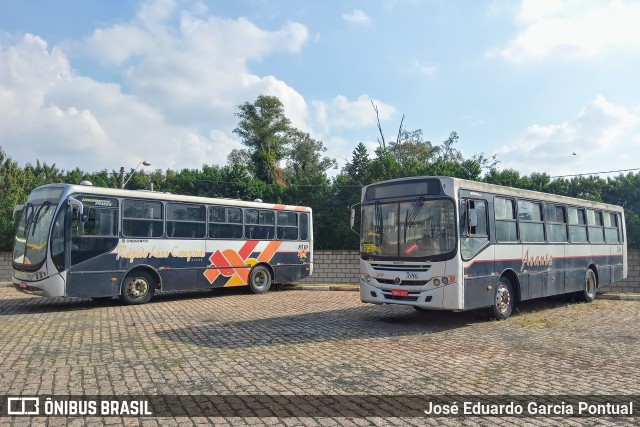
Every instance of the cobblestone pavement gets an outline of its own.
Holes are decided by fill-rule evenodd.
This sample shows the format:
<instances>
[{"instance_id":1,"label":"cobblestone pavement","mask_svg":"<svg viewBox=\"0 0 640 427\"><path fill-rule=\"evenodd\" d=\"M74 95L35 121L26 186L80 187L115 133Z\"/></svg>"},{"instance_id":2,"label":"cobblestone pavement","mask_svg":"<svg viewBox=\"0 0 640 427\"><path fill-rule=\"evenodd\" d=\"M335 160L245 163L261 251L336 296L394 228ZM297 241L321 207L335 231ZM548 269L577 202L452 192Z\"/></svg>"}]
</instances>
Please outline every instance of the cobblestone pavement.
<instances>
[{"instance_id":1,"label":"cobblestone pavement","mask_svg":"<svg viewBox=\"0 0 640 427\"><path fill-rule=\"evenodd\" d=\"M124 306L116 301L103 301L35 298L20 294L11 288L0 288L0 395L156 395L225 396L404 395L640 395L640 302L597 300L592 304L570 303L555 299L523 303L514 317L502 322L488 321L481 312L417 312L410 307L362 305L357 292L278 291L256 296L240 290L161 295L145 306ZM190 425L302 425L307 426L416 425L622 425L637 424L640 418L574 418L514 417L434 418L430 417L344 416L327 407L328 417L293 416L278 418L267 412L228 414L219 417L189 416L161 417L0 418L1 425Z\"/></svg>"}]
</instances>

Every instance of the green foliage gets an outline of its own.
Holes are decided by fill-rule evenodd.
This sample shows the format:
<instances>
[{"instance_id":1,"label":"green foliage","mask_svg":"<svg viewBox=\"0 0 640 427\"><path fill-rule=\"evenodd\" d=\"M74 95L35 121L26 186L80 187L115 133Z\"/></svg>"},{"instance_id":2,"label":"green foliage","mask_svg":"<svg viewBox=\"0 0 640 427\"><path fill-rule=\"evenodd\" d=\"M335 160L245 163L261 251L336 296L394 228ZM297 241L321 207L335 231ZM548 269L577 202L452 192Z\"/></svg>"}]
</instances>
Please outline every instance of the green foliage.
<instances>
[{"instance_id":1,"label":"green foliage","mask_svg":"<svg viewBox=\"0 0 640 427\"><path fill-rule=\"evenodd\" d=\"M242 143L248 147L251 160L255 169L255 177L260 179L269 184L281 182L279 162L284 159L287 153L289 141L287 137L292 129L289 119L285 116L283 103L275 96L260 95L254 103L246 102L238 107L236 115L240 120L233 132L239 136Z\"/></svg>"},{"instance_id":2,"label":"green foliage","mask_svg":"<svg viewBox=\"0 0 640 427\"><path fill-rule=\"evenodd\" d=\"M328 157L322 157L322 153L327 151L322 142L311 138L309 134L296 129L290 131L288 136L289 140L290 150L287 162L286 175L291 179L296 179L304 176L315 175L324 175L327 170L337 165L335 160Z\"/></svg>"}]
</instances>

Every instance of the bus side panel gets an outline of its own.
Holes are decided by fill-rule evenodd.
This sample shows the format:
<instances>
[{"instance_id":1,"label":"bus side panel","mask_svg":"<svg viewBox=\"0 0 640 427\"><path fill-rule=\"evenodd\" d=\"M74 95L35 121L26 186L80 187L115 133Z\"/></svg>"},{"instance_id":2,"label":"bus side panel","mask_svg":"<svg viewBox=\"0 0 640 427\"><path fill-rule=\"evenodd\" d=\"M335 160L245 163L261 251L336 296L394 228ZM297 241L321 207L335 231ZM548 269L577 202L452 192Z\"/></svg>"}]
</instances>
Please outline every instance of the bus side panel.
<instances>
[{"instance_id":1,"label":"bus side panel","mask_svg":"<svg viewBox=\"0 0 640 427\"><path fill-rule=\"evenodd\" d=\"M548 245L548 253L553 257L550 266L548 266L548 271L546 279L546 295L558 295L566 292L566 281L565 252L568 245Z\"/></svg>"},{"instance_id":2,"label":"bus side panel","mask_svg":"<svg viewBox=\"0 0 640 427\"><path fill-rule=\"evenodd\" d=\"M274 266L274 271L275 275L274 282L277 283L294 283L299 281L309 276L308 265L304 266L300 265L286 265L282 266Z\"/></svg>"},{"instance_id":3,"label":"bus side panel","mask_svg":"<svg viewBox=\"0 0 640 427\"><path fill-rule=\"evenodd\" d=\"M103 272L79 271L77 272L69 272L68 276L66 296L68 297L87 298L100 297L115 296L119 295L119 286L123 275L115 272ZM115 281L111 280L115 277Z\"/></svg>"},{"instance_id":4,"label":"bus side panel","mask_svg":"<svg viewBox=\"0 0 640 427\"><path fill-rule=\"evenodd\" d=\"M310 244L307 242L289 241L284 241L280 246L278 251L271 260L271 264L273 268L275 277L274 278L274 283L293 283L309 276L311 267L310 261L312 254L310 250Z\"/></svg>"},{"instance_id":5,"label":"bus side panel","mask_svg":"<svg viewBox=\"0 0 640 427\"><path fill-rule=\"evenodd\" d=\"M197 289L202 289L211 287L210 285L203 283L203 281L197 279L198 270L194 268L186 268L182 269L166 269L158 271L162 282L162 291L179 291Z\"/></svg>"},{"instance_id":6,"label":"bus side panel","mask_svg":"<svg viewBox=\"0 0 640 427\"><path fill-rule=\"evenodd\" d=\"M612 263L611 272L611 283L616 282L622 280L626 277L624 274L624 259L623 250L624 250L622 245L611 245L611 265Z\"/></svg>"},{"instance_id":7,"label":"bus side panel","mask_svg":"<svg viewBox=\"0 0 640 427\"><path fill-rule=\"evenodd\" d=\"M495 268L495 245L490 245L471 261L464 270L464 310L491 306L493 303L493 294L492 290L499 277L494 276ZM487 288L491 285L491 289Z\"/></svg>"},{"instance_id":8,"label":"bus side panel","mask_svg":"<svg viewBox=\"0 0 640 427\"><path fill-rule=\"evenodd\" d=\"M565 273L565 293L575 292L583 290L586 271L586 269L592 260L592 252L591 245L587 244L575 244L567 246L565 254L565 264L566 268Z\"/></svg>"},{"instance_id":9,"label":"bus side panel","mask_svg":"<svg viewBox=\"0 0 640 427\"><path fill-rule=\"evenodd\" d=\"M71 297L88 298L92 297L115 296L119 294L119 285L125 273L115 271L116 264L114 255L107 253L72 266L67 273L66 296Z\"/></svg>"}]
</instances>

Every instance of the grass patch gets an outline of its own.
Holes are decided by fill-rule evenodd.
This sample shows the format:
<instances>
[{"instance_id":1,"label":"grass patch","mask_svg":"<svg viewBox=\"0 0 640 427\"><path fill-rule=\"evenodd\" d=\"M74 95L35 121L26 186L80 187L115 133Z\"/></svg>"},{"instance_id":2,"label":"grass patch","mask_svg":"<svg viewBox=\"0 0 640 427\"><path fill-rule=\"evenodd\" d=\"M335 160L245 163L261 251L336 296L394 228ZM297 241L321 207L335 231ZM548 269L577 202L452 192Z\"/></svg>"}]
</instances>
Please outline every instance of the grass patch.
<instances>
[{"instance_id":1,"label":"grass patch","mask_svg":"<svg viewBox=\"0 0 640 427\"><path fill-rule=\"evenodd\" d=\"M526 328L552 328L555 324L551 316L547 317L531 316L524 315L526 316L521 316L513 318L513 323L521 327Z\"/></svg>"}]
</instances>

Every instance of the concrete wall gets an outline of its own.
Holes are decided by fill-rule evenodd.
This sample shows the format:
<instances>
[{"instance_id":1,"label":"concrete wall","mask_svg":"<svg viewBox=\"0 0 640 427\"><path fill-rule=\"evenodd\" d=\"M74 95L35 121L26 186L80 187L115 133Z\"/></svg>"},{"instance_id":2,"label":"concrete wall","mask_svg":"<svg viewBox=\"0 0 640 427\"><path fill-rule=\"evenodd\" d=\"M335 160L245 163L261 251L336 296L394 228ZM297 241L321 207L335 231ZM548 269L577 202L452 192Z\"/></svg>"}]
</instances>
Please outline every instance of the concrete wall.
<instances>
[{"instance_id":1,"label":"concrete wall","mask_svg":"<svg viewBox=\"0 0 640 427\"><path fill-rule=\"evenodd\" d=\"M314 274L300 283L309 284L354 284L358 283L359 273L359 260L358 251L319 250L314 253ZM640 250L630 250L628 258L628 278L623 281L618 282L600 289L601 291L618 292L640 292ZM11 253L0 253L0 282L11 282Z\"/></svg>"},{"instance_id":2,"label":"concrete wall","mask_svg":"<svg viewBox=\"0 0 640 427\"><path fill-rule=\"evenodd\" d=\"M12 274L11 258L12 254L8 252L0 252L0 283L5 282L11 282Z\"/></svg>"},{"instance_id":3,"label":"concrete wall","mask_svg":"<svg viewBox=\"0 0 640 427\"><path fill-rule=\"evenodd\" d=\"M314 270L311 276L300 283L311 284L357 284L359 281L359 251L323 250L316 250L314 254Z\"/></svg>"}]
</instances>

